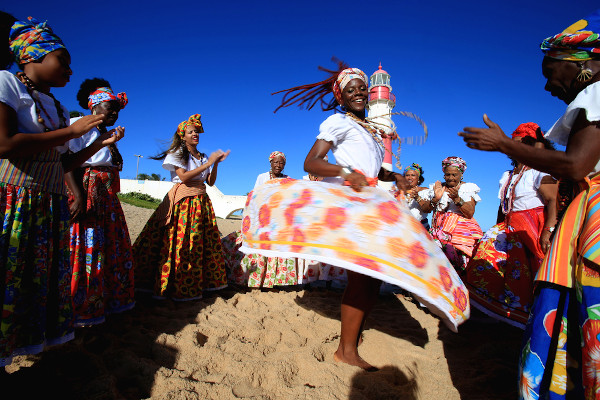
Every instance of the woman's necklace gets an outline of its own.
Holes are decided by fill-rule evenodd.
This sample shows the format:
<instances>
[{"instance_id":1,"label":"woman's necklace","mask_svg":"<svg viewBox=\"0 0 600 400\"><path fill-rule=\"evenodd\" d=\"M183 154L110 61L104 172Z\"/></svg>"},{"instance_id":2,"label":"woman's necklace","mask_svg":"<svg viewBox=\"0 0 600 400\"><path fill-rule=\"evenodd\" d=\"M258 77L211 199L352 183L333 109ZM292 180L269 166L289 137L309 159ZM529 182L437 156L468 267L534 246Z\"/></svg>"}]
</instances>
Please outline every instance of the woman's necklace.
<instances>
[{"instance_id":1,"label":"woman's necklace","mask_svg":"<svg viewBox=\"0 0 600 400\"><path fill-rule=\"evenodd\" d=\"M518 183L522 177L526 170L531 169L526 166L522 166L513 184L512 180L516 168L512 170L509 174L508 178L504 185L502 189L502 195L501 208L504 215L508 214L512 210L514 202L514 197L515 189Z\"/></svg>"},{"instance_id":2,"label":"woman's necklace","mask_svg":"<svg viewBox=\"0 0 600 400\"><path fill-rule=\"evenodd\" d=\"M47 132L67 127L67 122L60 103L50 92L46 94L53 99L57 114L59 118L58 126L55 124L51 116L43 105L39 95L40 91L32 80L23 72L18 72L16 75L19 80L25 85L30 96L34 101L37 117L37 121L44 126L44 131ZM46 125L46 121L42 116L42 111L49 120L50 126Z\"/></svg>"},{"instance_id":3,"label":"woman's necklace","mask_svg":"<svg viewBox=\"0 0 600 400\"><path fill-rule=\"evenodd\" d=\"M271 180L276 178L280 178L284 177L284 175L283 173L275 174L270 170L269 171L269 176Z\"/></svg>"},{"instance_id":4,"label":"woman's necklace","mask_svg":"<svg viewBox=\"0 0 600 400\"><path fill-rule=\"evenodd\" d=\"M355 115L347 111L346 115L366 130L376 142L380 146L386 151L388 151L385 146L383 139L389 139L394 140L399 138L393 131L391 134L387 134L380 129L376 127L374 123L367 120L362 120ZM397 155L390 151L391 155L397 160L397 165L400 169L400 146L398 146Z\"/></svg>"}]
</instances>

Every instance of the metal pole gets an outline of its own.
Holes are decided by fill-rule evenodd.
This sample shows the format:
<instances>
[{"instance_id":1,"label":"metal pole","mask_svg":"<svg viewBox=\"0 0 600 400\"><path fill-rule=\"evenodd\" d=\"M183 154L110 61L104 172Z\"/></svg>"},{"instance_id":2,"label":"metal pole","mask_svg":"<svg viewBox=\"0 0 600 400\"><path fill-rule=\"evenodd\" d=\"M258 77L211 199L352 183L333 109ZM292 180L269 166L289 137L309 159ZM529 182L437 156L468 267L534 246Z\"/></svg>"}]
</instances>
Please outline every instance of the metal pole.
<instances>
[{"instance_id":1,"label":"metal pole","mask_svg":"<svg viewBox=\"0 0 600 400\"><path fill-rule=\"evenodd\" d=\"M143 157L142 155L135 155L133 156L137 157L137 161L136 174L136 180L138 179L139 173L139 159Z\"/></svg>"}]
</instances>

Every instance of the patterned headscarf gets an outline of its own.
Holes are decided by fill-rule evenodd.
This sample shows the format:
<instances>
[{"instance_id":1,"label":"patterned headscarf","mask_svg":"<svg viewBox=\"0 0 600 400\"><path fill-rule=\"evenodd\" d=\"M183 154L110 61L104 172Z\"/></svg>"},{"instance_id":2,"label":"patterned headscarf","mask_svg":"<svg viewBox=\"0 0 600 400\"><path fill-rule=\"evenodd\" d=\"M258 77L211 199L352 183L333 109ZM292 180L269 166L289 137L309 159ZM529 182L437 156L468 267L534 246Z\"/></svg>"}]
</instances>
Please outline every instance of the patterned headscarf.
<instances>
[{"instance_id":1,"label":"patterned headscarf","mask_svg":"<svg viewBox=\"0 0 600 400\"><path fill-rule=\"evenodd\" d=\"M286 158L284 153L279 151L273 151L269 156L269 162L271 162L275 157L279 157L278 156L283 158L284 162L286 162Z\"/></svg>"},{"instance_id":2,"label":"patterned headscarf","mask_svg":"<svg viewBox=\"0 0 600 400\"><path fill-rule=\"evenodd\" d=\"M201 115L199 114L195 114L191 116L190 116L188 120L181 122L178 126L177 133L182 139L184 136L186 127L190 125L200 127L200 132L204 134L203 126L201 120Z\"/></svg>"},{"instance_id":3,"label":"patterned headscarf","mask_svg":"<svg viewBox=\"0 0 600 400\"><path fill-rule=\"evenodd\" d=\"M15 22L11 28L9 39L9 46L15 60L19 65L26 64L41 58L51 52L62 48L66 48L62 41L45 22L41 23L32 17L28 17L30 22L20 21Z\"/></svg>"},{"instance_id":4,"label":"patterned headscarf","mask_svg":"<svg viewBox=\"0 0 600 400\"><path fill-rule=\"evenodd\" d=\"M451 157L448 157L442 161L442 171L443 171L448 167L454 167L458 169L463 173L466 171L467 167L465 160L459 157L453 156L449 156Z\"/></svg>"},{"instance_id":5,"label":"patterned headscarf","mask_svg":"<svg viewBox=\"0 0 600 400\"><path fill-rule=\"evenodd\" d=\"M423 170L421 166L420 165L416 163L412 163L411 165L405 168L405 173L409 171L416 171L419 175L420 177L423 173Z\"/></svg>"},{"instance_id":6,"label":"patterned headscarf","mask_svg":"<svg viewBox=\"0 0 600 400\"><path fill-rule=\"evenodd\" d=\"M530 137L537 140L537 130L540 129L538 124L531 122L527 122L529 123L524 123L520 124L517 128L512 134L512 139L519 137L519 138Z\"/></svg>"},{"instance_id":7,"label":"patterned headscarf","mask_svg":"<svg viewBox=\"0 0 600 400\"><path fill-rule=\"evenodd\" d=\"M582 61L600 58L600 11L599 9L585 19L579 20L560 33L545 39L540 46L545 55L552 58L569 61Z\"/></svg>"},{"instance_id":8,"label":"patterned headscarf","mask_svg":"<svg viewBox=\"0 0 600 400\"><path fill-rule=\"evenodd\" d=\"M120 104L120 109L122 109L128 104L128 99L126 93L122 92L115 95L113 91L110 87L101 87L98 88L88 96L88 109L92 110L91 109L95 106L103 102L114 101L118 101Z\"/></svg>"},{"instance_id":9,"label":"patterned headscarf","mask_svg":"<svg viewBox=\"0 0 600 400\"><path fill-rule=\"evenodd\" d=\"M338 76L336 80L333 84L333 93L338 103L341 105L343 104L341 94L346 85L353 79L360 79L368 86L368 80L366 74L358 68L348 68L341 71Z\"/></svg>"}]
</instances>

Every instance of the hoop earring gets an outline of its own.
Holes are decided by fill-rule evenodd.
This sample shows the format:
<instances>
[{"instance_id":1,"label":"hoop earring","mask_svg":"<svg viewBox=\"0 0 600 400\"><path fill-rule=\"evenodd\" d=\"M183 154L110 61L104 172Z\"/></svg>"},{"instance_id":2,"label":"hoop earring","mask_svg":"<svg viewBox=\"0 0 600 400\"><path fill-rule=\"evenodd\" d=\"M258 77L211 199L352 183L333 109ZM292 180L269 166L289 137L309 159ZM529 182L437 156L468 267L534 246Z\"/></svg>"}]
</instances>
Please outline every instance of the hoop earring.
<instances>
[{"instance_id":1,"label":"hoop earring","mask_svg":"<svg viewBox=\"0 0 600 400\"><path fill-rule=\"evenodd\" d=\"M592 77L593 73L591 69L587 67L584 68L584 66L582 62L579 63L580 70L576 78L578 82L585 82L589 81Z\"/></svg>"}]
</instances>

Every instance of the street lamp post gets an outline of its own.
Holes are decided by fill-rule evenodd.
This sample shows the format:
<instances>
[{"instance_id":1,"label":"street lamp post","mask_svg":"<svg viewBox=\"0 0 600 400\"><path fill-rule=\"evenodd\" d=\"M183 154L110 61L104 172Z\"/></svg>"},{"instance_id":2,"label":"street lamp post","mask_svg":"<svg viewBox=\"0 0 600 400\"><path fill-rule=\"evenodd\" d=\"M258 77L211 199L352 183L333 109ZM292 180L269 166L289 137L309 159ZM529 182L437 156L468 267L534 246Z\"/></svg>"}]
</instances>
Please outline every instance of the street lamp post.
<instances>
[{"instance_id":1,"label":"street lamp post","mask_svg":"<svg viewBox=\"0 0 600 400\"><path fill-rule=\"evenodd\" d=\"M137 157L137 161L136 174L136 180L138 179L139 173L139 159L144 157L141 155L135 155L133 156Z\"/></svg>"}]
</instances>

